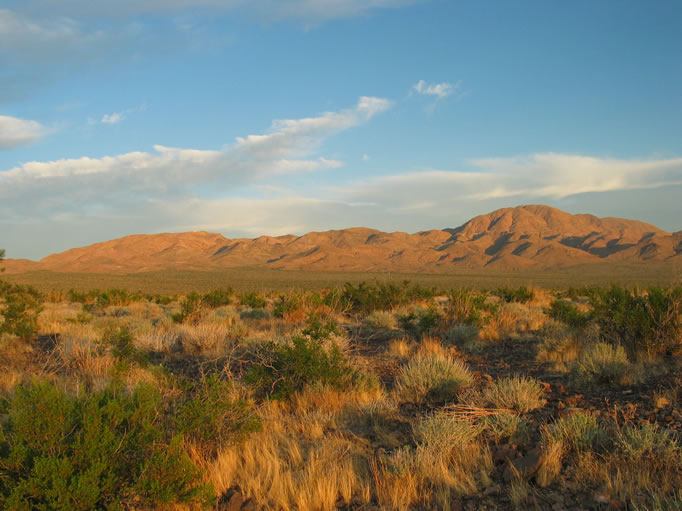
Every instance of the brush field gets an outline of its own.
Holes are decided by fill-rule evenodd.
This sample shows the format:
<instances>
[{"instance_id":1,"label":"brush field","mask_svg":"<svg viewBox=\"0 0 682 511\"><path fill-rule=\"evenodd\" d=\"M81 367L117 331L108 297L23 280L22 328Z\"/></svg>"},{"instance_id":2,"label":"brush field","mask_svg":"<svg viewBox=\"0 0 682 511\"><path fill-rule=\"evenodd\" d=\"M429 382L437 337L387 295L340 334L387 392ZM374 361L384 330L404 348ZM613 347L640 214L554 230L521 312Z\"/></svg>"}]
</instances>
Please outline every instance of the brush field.
<instances>
[{"instance_id":1,"label":"brush field","mask_svg":"<svg viewBox=\"0 0 682 511\"><path fill-rule=\"evenodd\" d=\"M288 510L457 510L532 509L557 511L591 509L682 510L682 288L521 286L517 279L504 286L463 287L463 283L374 281L340 284L319 278L275 291L264 283L247 288L244 273L235 289L201 281L192 292L163 289L132 293L120 288L85 291L86 279L67 292L61 285L39 291L21 284L0 282L0 508L23 510L151 509Z\"/></svg>"}]
</instances>

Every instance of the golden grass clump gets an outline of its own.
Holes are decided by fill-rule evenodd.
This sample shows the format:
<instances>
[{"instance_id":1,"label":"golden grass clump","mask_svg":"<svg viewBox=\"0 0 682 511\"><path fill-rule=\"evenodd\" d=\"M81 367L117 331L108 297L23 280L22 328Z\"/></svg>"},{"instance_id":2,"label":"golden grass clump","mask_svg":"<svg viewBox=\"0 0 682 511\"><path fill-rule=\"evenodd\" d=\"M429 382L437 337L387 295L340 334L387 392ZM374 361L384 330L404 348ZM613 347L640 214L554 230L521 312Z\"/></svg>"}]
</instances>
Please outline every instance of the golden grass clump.
<instances>
[{"instance_id":1,"label":"golden grass clump","mask_svg":"<svg viewBox=\"0 0 682 511\"><path fill-rule=\"evenodd\" d=\"M396 380L396 394L398 400L420 404L427 401L436 403L450 400L454 398L458 392L472 385L473 378L465 363L451 356L438 353L432 353L415 357L404 366L400 370Z\"/></svg>"},{"instance_id":2,"label":"golden grass clump","mask_svg":"<svg viewBox=\"0 0 682 511\"><path fill-rule=\"evenodd\" d=\"M541 407L545 405L544 394L544 388L535 380L529 377L523 376L513 376L496 380L491 383L484 389L481 395L481 399L485 405L490 407L510 410L521 413L526 413Z\"/></svg>"}]
</instances>

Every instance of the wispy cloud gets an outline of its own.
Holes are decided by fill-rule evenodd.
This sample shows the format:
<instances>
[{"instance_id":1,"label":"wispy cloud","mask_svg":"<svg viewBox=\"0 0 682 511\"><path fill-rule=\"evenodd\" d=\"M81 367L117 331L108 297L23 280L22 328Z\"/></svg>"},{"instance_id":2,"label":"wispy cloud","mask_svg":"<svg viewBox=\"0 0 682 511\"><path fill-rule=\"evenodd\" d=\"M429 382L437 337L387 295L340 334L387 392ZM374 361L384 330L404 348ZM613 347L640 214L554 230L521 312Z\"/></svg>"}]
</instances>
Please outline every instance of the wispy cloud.
<instances>
[{"instance_id":1,"label":"wispy cloud","mask_svg":"<svg viewBox=\"0 0 682 511\"><path fill-rule=\"evenodd\" d=\"M424 80L419 80L411 89L421 95L435 96L438 99L443 99L449 96L461 86L461 81L457 81L456 83L443 82L434 84L429 84Z\"/></svg>"},{"instance_id":2,"label":"wispy cloud","mask_svg":"<svg viewBox=\"0 0 682 511\"><path fill-rule=\"evenodd\" d=\"M105 114L101 119L101 123L106 124L116 124L120 122L125 119L125 113L121 112L117 112L110 114Z\"/></svg>"},{"instance_id":3,"label":"wispy cloud","mask_svg":"<svg viewBox=\"0 0 682 511\"><path fill-rule=\"evenodd\" d=\"M41 124L35 121L0 115L0 149L9 149L36 141L45 135L47 131Z\"/></svg>"},{"instance_id":4,"label":"wispy cloud","mask_svg":"<svg viewBox=\"0 0 682 511\"><path fill-rule=\"evenodd\" d=\"M212 182L212 192L229 194L235 187L257 184L271 177L338 168L343 164L339 161L314 155L321 142L336 133L368 121L375 115L390 107L390 102L381 98L361 97L354 107L309 118L275 121L269 133L238 138L235 144L219 150L200 150L154 146L154 152L135 152L99 158L86 157L43 162L28 162L0 174L0 212L8 217L15 215L22 218L43 217L68 209L70 203L77 200L81 208L104 209L110 201L113 207L121 200L175 200L180 197L191 197L198 186Z\"/></svg>"},{"instance_id":5,"label":"wispy cloud","mask_svg":"<svg viewBox=\"0 0 682 511\"><path fill-rule=\"evenodd\" d=\"M363 15L374 9L398 8L414 4L423 0L248 0L120 0L116 2L94 2L90 0L71 0L67 2L61 2L57 5L51 0L25 0L26 7L66 13L71 16L95 16L100 15L135 16L141 14L151 14L196 9L235 10L270 21L285 19L296 19L308 22L319 22L332 19Z\"/></svg>"}]
</instances>

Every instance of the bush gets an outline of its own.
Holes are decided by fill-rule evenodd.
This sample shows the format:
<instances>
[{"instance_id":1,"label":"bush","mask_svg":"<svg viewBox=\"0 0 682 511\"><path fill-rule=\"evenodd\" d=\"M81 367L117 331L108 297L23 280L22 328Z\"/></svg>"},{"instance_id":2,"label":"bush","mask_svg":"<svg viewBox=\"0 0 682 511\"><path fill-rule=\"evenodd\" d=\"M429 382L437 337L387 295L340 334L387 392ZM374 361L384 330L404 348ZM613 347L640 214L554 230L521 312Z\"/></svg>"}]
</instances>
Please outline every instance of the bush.
<instances>
[{"instance_id":1,"label":"bush","mask_svg":"<svg viewBox=\"0 0 682 511\"><path fill-rule=\"evenodd\" d=\"M402 367L397 377L396 388L400 400L420 404L426 402L441 403L451 399L461 390L472 385L474 379L465 364L461 361L452 357L435 354L430 354L410 360L406 366Z\"/></svg>"},{"instance_id":2,"label":"bush","mask_svg":"<svg viewBox=\"0 0 682 511\"><path fill-rule=\"evenodd\" d=\"M202 298L197 292L191 292L180 302L181 312L173 315L172 318L176 323L189 323L196 324L200 320L203 302Z\"/></svg>"},{"instance_id":3,"label":"bush","mask_svg":"<svg viewBox=\"0 0 682 511\"><path fill-rule=\"evenodd\" d=\"M300 336L294 336L288 344L277 345L270 342L266 347L262 364L253 365L248 371L245 378L247 382L255 386L257 390L275 399L284 399L308 385L322 385L340 389L352 381L353 371L335 343L329 348L325 348L320 341L312 338Z\"/></svg>"},{"instance_id":4,"label":"bush","mask_svg":"<svg viewBox=\"0 0 682 511\"><path fill-rule=\"evenodd\" d=\"M577 307L569 302L562 300L556 300L551 303L550 308L547 312L550 317L556 320L564 323L573 328L580 328L585 327L591 318L589 314L579 311Z\"/></svg>"},{"instance_id":5,"label":"bush","mask_svg":"<svg viewBox=\"0 0 682 511\"><path fill-rule=\"evenodd\" d=\"M385 310L394 308L400 305L405 305L419 299L428 299L434 297L434 291L415 285L410 286L409 281L405 280L400 284L376 282L372 284L362 282L356 286L350 283L346 283L339 298L351 312L367 314L378 309Z\"/></svg>"},{"instance_id":6,"label":"bush","mask_svg":"<svg viewBox=\"0 0 682 511\"><path fill-rule=\"evenodd\" d=\"M655 354L669 353L679 348L682 338L682 322L680 317L682 298L682 288L668 289L653 287L648 289L647 293L640 293L636 288L631 291L626 288L615 285L601 293L594 301L594 313L601 330L602 340L624 347L632 359L640 352Z\"/></svg>"},{"instance_id":7,"label":"bush","mask_svg":"<svg viewBox=\"0 0 682 511\"><path fill-rule=\"evenodd\" d=\"M522 286L518 288L502 287L497 289L492 293L497 296L498 296L508 303L515 302L522 303L526 303L532 300L536 296L533 290L525 286Z\"/></svg>"},{"instance_id":8,"label":"bush","mask_svg":"<svg viewBox=\"0 0 682 511\"><path fill-rule=\"evenodd\" d=\"M266 310L262 308L258 308L256 309L241 311L239 315L241 319L258 320L264 320L270 318L270 313Z\"/></svg>"},{"instance_id":9,"label":"bush","mask_svg":"<svg viewBox=\"0 0 682 511\"><path fill-rule=\"evenodd\" d=\"M578 412L556 420L553 424L546 427L543 433L543 442L546 446L551 443L560 442L564 447L566 451L576 453L591 451L596 451L598 452L604 448L608 440L608 433L600 427L595 417L584 413Z\"/></svg>"},{"instance_id":10,"label":"bush","mask_svg":"<svg viewBox=\"0 0 682 511\"><path fill-rule=\"evenodd\" d=\"M0 464L3 476L0 480L0 507L7 509L38 509L73 510L146 508L168 507L181 503L210 506L214 503L213 490L201 482L200 472L182 449L182 437L170 433L164 426L168 417L161 395L152 387L140 386L130 395L113 384L103 391L87 395L69 396L54 385L45 382L18 387L9 404L9 422L4 429L5 442L0 449Z\"/></svg>"},{"instance_id":11,"label":"bush","mask_svg":"<svg viewBox=\"0 0 682 511\"><path fill-rule=\"evenodd\" d=\"M374 310L365 318L365 322L371 326L378 329L395 329L396 325L395 317L392 312L388 311L380 310Z\"/></svg>"},{"instance_id":12,"label":"bush","mask_svg":"<svg viewBox=\"0 0 682 511\"><path fill-rule=\"evenodd\" d=\"M487 311L491 312L492 307L486 304L486 296L471 290L465 289L455 289L450 292L446 315L450 323L460 324L480 327L482 323L482 312Z\"/></svg>"},{"instance_id":13,"label":"bush","mask_svg":"<svg viewBox=\"0 0 682 511\"><path fill-rule=\"evenodd\" d=\"M439 313L433 306L428 309L416 313L412 312L408 314L399 316L398 321L400 328L404 330L407 334L415 338L419 338L432 332L439 324L441 317Z\"/></svg>"},{"instance_id":14,"label":"bush","mask_svg":"<svg viewBox=\"0 0 682 511\"><path fill-rule=\"evenodd\" d=\"M17 284L11 284L0 281L0 299L3 299L4 303L0 303L0 313L2 316L2 321L0 324L0 333L7 333L19 336L23 339L27 339L33 336L37 330L37 322L38 316L42 308L42 298L39 292L30 286L25 286Z\"/></svg>"},{"instance_id":15,"label":"bush","mask_svg":"<svg viewBox=\"0 0 682 511\"><path fill-rule=\"evenodd\" d=\"M331 338L332 335L339 335L341 331L335 321L331 319L323 320L318 314L311 313L306 320L305 328L302 330L302 334L316 341L322 341Z\"/></svg>"},{"instance_id":16,"label":"bush","mask_svg":"<svg viewBox=\"0 0 682 511\"><path fill-rule=\"evenodd\" d=\"M232 385L213 374L200 380L192 389L192 397L179 406L177 414L178 430L192 440L201 444L204 449L214 454L219 447L242 440L247 433L259 430L261 425L250 404L244 400L232 398L233 392Z\"/></svg>"},{"instance_id":17,"label":"bush","mask_svg":"<svg viewBox=\"0 0 682 511\"><path fill-rule=\"evenodd\" d=\"M455 325L447 331L444 339L446 343L454 345L461 349L468 350L473 350L480 344L478 336L479 332L479 328L472 325L460 324L462 325Z\"/></svg>"},{"instance_id":18,"label":"bush","mask_svg":"<svg viewBox=\"0 0 682 511\"><path fill-rule=\"evenodd\" d=\"M622 346L615 346L601 342L592 345L583 350L575 363L574 372L580 380L586 383L622 383L630 367L626 353Z\"/></svg>"},{"instance_id":19,"label":"bush","mask_svg":"<svg viewBox=\"0 0 682 511\"><path fill-rule=\"evenodd\" d=\"M146 366L149 361L149 354L136 348L133 343L133 337L127 328L123 328L113 329L106 332L103 340L104 344L111 346L113 355L120 361L129 362L135 362L142 366Z\"/></svg>"},{"instance_id":20,"label":"bush","mask_svg":"<svg viewBox=\"0 0 682 511\"><path fill-rule=\"evenodd\" d=\"M265 308L268 303L267 299L260 293L254 292L243 293L239 298L241 304L254 309Z\"/></svg>"},{"instance_id":21,"label":"bush","mask_svg":"<svg viewBox=\"0 0 682 511\"><path fill-rule=\"evenodd\" d=\"M224 289L220 288L211 291L202 296L202 303L209 308L214 309L222 306L231 304L232 300L233 290L230 288Z\"/></svg>"},{"instance_id":22,"label":"bush","mask_svg":"<svg viewBox=\"0 0 682 511\"><path fill-rule=\"evenodd\" d=\"M483 391L482 398L486 405L498 408L506 409L518 412L525 413L541 407L545 404L543 387L535 380L529 377L514 376L500 379L493 382Z\"/></svg>"}]
</instances>

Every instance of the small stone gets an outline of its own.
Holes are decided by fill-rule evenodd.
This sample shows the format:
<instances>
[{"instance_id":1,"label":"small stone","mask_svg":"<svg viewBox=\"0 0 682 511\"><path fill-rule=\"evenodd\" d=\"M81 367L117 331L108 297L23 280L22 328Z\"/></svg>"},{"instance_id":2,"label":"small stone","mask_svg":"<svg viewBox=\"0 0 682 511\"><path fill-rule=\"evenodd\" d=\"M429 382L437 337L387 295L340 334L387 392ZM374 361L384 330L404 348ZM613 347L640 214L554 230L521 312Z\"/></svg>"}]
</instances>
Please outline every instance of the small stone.
<instances>
[{"instance_id":1,"label":"small stone","mask_svg":"<svg viewBox=\"0 0 682 511\"><path fill-rule=\"evenodd\" d=\"M608 496L601 494L594 494L593 499L596 503L603 504L610 504L611 500Z\"/></svg>"},{"instance_id":2,"label":"small stone","mask_svg":"<svg viewBox=\"0 0 682 511\"><path fill-rule=\"evenodd\" d=\"M503 473L503 477L506 482L513 480L516 475L525 479L529 479L535 475L541 465L542 455L540 449L533 449L524 456L517 458L510 464L506 467Z\"/></svg>"},{"instance_id":3,"label":"small stone","mask_svg":"<svg viewBox=\"0 0 682 511\"><path fill-rule=\"evenodd\" d=\"M562 503L556 502L558 503L553 504L551 508L552 510L553 511L564 511L565 509L564 504Z\"/></svg>"},{"instance_id":4,"label":"small stone","mask_svg":"<svg viewBox=\"0 0 682 511\"><path fill-rule=\"evenodd\" d=\"M484 497L491 496L496 496L501 494L501 489L499 485L493 485L484 490L483 495Z\"/></svg>"}]
</instances>

